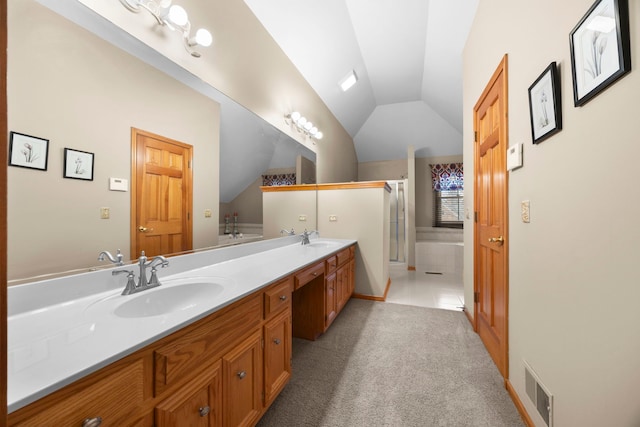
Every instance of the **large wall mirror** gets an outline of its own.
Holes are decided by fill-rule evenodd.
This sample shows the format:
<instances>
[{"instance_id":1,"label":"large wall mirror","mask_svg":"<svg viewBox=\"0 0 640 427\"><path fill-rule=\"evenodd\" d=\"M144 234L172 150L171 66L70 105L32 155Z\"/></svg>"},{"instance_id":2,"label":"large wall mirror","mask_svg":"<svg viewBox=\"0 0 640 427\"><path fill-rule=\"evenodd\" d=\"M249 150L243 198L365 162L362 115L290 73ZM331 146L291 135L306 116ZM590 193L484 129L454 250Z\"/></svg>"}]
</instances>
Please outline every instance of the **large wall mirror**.
<instances>
[{"instance_id":1,"label":"large wall mirror","mask_svg":"<svg viewBox=\"0 0 640 427\"><path fill-rule=\"evenodd\" d=\"M9 130L49 141L47 170L13 167L8 169L8 276L11 284L28 277L86 269L101 265L96 259L100 251L122 249L126 259L136 258L137 254L130 254L130 192L109 190L109 178L131 180L131 128L141 129L192 145L194 149L193 176L193 248L197 249L220 245L225 214L237 213L246 233L259 235L262 218L262 196L259 190L262 175L292 173L303 164L308 182L316 154L202 81L78 3L55 0L9 0L8 97ZM64 148L92 153L93 157L93 180L64 178ZM108 208L109 219L100 218L104 208Z\"/></svg>"}]
</instances>

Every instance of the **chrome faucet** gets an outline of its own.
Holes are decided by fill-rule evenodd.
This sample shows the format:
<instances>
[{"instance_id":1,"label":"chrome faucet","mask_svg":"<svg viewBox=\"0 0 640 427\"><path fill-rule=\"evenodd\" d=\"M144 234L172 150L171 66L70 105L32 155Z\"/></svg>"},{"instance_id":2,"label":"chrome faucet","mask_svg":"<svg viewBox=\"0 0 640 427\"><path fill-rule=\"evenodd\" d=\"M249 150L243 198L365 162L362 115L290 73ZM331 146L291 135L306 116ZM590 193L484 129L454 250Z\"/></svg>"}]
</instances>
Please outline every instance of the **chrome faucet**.
<instances>
[{"instance_id":1,"label":"chrome faucet","mask_svg":"<svg viewBox=\"0 0 640 427\"><path fill-rule=\"evenodd\" d=\"M103 261L105 260L105 256L107 257L109 261L119 266L125 265L124 264L123 260L123 256L121 253L120 249L117 249L117 252L115 258L110 252L106 251L103 251L99 254L98 259L98 261Z\"/></svg>"},{"instance_id":2,"label":"chrome faucet","mask_svg":"<svg viewBox=\"0 0 640 427\"><path fill-rule=\"evenodd\" d=\"M285 234L289 236L291 236L295 235L294 227L293 229L292 227L290 231L289 231L283 228L280 232L280 234Z\"/></svg>"},{"instance_id":3,"label":"chrome faucet","mask_svg":"<svg viewBox=\"0 0 640 427\"><path fill-rule=\"evenodd\" d=\"M300 235L302 239L301 241L301 245L306 245L310 244L309 238L314 232L319 238L319 233L317 230L309 231L308 231L305 229L301 235Z\"/></svg>"},{"instance_id":4,"label":"chrome faucet","mask_svg":"<svg viewBox=\"0 0 640 427\"><path fill-rule=\"evenodd\" d=\"M139 273L138 283L136 285L134 272L130 270L116 270L112 272L112 275L127 274L127 284L121 295L129 295L162 285L157 278L157 267L159 264L161 268L166 268L169 264L168 260L162 256L156 256L150 262L147 258L144 251L142 251L138 261ZM146 269L151 267L151 278L147 281Z\"/></svg>"}]
</instances>

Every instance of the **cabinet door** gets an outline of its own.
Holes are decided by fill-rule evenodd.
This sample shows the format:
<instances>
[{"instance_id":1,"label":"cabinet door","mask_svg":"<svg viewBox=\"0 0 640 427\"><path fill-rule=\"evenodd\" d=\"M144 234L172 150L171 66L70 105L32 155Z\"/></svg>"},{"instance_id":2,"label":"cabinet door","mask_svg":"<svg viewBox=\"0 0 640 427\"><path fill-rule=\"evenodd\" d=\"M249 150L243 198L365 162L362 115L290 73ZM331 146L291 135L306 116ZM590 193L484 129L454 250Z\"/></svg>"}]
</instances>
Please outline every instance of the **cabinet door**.
<instances>
[{"instance_id":1,"label":"cabinet door","mask_svg":"<svg viewBox=\"0 0 640 427\"><path fill-rule=\"evenodd\" d=\"M342 309L348 300L350 296L350 286L349 279L350 273L349 264L347 263L338 269L337 274L336 301L336 310L338 314Z\"/></svg>"},{"instance_id":2,"label":"cabinet door","mask_svg":"<svg viewBox=\"0 0 640 427\"><path fill-rule=\"evenodd\" d=\"M353 294L355 290L355 271L356 267L355 263L355 259L351 259L349 263L350 266L349 271L349 296L350 298Z\"/></svg>"},{"instance_id":3,"label":"cabinet door","mask_svg":"<svg viewBox=\"0 0 640 427\"><path fill-rule=\"evenodd\" d=\"M224 427L248 426L253 425L261 414L262 406L262 374L263 362L261 349L262 331L257 331L242 342L223 357L223 393Z\"/></svg>"},{"instance_id":4,"label":"cabinet door","mask_svg":"<svg viewBox=\"0 0 640 427\"><path fill-rule=\"evenodd\" d=\"M264 338L265 342L264 349L265 383L265 403L268 404L275 398L288 381L291 375L291 315L289 310L282 311L282 313L264 325Z\"/></svg>"},{"instance_id":5,"label":"cabinet door","mask_svg":"<svg viewBox=\"0 0 640 427\"><path fill-rule=\"evenodd\" d=\"M155 410L156 422L156 427L173 427L178 426L201 427L221 427L221 408L222 404L221 393L221 361L219 360L209 369L202 373L200 378L187 385L157 406Z\"/></svg>"},{"instance_id":6,"label":"cabinet door","mask_svg":"<svg viewBox=\"0 0 640 427\"><path fill-rule=\"evenodd\" d=\"M332 322L336 316L336 296L337 278L337 274L335 273L326 278L325 287L325 331Z\"/></svg>"}]
</instances>

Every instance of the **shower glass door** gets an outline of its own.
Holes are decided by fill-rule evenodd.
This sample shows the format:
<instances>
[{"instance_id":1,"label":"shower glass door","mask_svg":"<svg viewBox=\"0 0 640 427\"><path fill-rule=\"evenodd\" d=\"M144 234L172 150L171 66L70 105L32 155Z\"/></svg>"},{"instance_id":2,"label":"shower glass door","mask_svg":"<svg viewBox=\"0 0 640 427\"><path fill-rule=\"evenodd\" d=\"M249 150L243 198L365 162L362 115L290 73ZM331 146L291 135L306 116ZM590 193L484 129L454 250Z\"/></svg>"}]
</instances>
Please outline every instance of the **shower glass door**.
<instances>
[{"instance_id":1,"label":"shower glass door","mask_svg":"<svg viewBox=\"0 0 640 427\"><path fill-rule=\"evenodd\" d=\"M406 213L406 205L405 192L406 180L399 180L397 181L387 181L391 187L390 204L390 261L397 262L405 262Z\"/></svg>"}]
</instances>

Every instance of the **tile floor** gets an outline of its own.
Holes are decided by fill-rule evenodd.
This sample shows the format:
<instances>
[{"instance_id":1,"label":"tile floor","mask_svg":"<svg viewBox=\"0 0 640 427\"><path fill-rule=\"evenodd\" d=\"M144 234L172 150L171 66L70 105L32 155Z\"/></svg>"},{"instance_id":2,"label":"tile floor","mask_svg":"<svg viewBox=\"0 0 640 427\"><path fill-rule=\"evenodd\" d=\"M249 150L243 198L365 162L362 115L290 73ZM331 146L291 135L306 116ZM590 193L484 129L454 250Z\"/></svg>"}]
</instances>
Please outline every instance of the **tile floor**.
<instances>
[{"instance_id":1,"label":"tile floor","mask_svg":"<svg viewBox=\"0 0 640 427\"><path fill-rule=\"evenodd\" d=\"M464 295L463 284L461 275L453 274L446 274L439 275L427 274L423 271L407 271L407 264L391 262L390 270L391 283L386 302L401 304L461 311L464 301Z\"/></svg>"}]
</instances>

